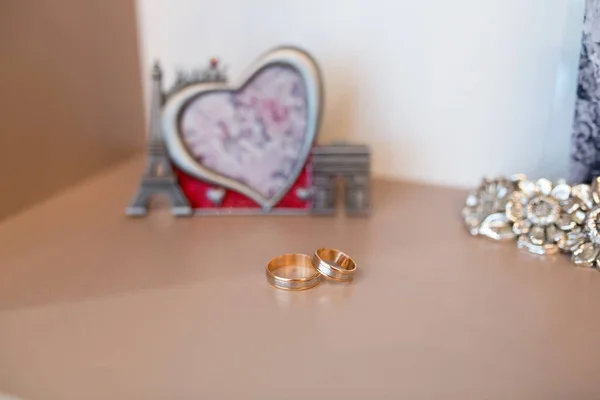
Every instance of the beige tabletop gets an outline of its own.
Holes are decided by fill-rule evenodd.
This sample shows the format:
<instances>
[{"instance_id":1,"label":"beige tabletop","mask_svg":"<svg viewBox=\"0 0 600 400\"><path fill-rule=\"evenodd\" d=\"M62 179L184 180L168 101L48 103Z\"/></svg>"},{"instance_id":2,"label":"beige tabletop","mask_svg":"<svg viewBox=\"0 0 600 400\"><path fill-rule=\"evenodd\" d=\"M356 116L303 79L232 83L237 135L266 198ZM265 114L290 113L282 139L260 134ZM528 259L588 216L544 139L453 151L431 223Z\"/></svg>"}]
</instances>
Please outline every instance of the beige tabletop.
<instances>
[{"instance_id":1,"label":"beige tabletop","mask_svg":"<svg viewBox=\"0 0 600 400\"><path fill-rule=\"evenodd\" d=\"M542 258L526 254L511 244L498 244L466 235L457 217L465 194L457 190L387 182L375 182L373 215L369 218L323 217L199 217L175 220L161 205L145 219L130 220L122 213L136 187L143 160L139 157L0 224L0 392L26 399L128 399L403 399L600 399L600 273L573 267L564 256ZM281 292L266 284L264 265L275 255L290 252L310 252L321 246L338 247L355 257L361 272L352 284L325 283L305 292Z\"/></svg>"}]
</instances>

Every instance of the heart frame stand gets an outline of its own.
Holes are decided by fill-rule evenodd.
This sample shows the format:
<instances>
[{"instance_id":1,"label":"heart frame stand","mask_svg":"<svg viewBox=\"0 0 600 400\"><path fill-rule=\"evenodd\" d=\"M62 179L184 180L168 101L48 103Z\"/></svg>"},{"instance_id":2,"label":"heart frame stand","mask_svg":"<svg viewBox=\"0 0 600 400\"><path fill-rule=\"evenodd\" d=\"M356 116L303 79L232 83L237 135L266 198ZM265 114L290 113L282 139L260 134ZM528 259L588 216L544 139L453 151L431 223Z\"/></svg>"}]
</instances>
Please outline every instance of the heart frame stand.
<instances>
[{"instance_id":1,"label":"heart frame stand","mask_svg":"<svg viewBox=\"0 0 600 400\"><path fill-rule=\"evenodd\" d=\"M291 209L277 206L277 199L268 204L259 200L259 207L240 208L220 206L227 191L236 192L236 184L219 185L218 174L215 179L201 174L191 177L202 185L210 185L203 195L211 201L211 207L198 208L196 199L188 198L189 190L182 189L181 180L184 176L189 183L189 177L182 175L189 158L182 161L182 154L173 153L173 142L182 134L179 125L189 100L173 108L173 100L182 93L207 85L212 89L206 92L216 92L215 87L228 89L226 75L219 66L217 59L211 59L210 68L187 74L180 72L172 88L165 93L162 87L162 72L157 62L152 69L152 93L146 170L142 176L138 192L125 211L127 216L136 217L145 216L148 212L151 196L162 195L170 201L172 214L178 217L196 215L267 214L334 215L341 197L345 198L343 202L347 216L364 216L370 213L370 151L367 146L344 143L335 143L327 145L315 145L313 141L318 129L321 112L321 94L320 75L312 57L298 48L277 48L263 56L262 66L255 67L258 72L266 66L284 64L286 60L277 57L281 54L291 54L291 59L309 60L308 64L313 66L315 80L308 79L307 91L309 106L311 101L310 94L314 94L313 109L308 108L309 121L313 110L313 132L307 139L303 152L298 159L300 163L290 179L282 196L294 196L306 202L302 208ZM294 188L291 184L293 180L302 179L298 174L303 175L308 186ZM175 124L169 125L169 114L176 115ZM165 129L170 133L169 141L165 141ZM243 87L254 78L249 78L239 87ZM305 67L300 63L298 71ZM242 194L249 194L242 190Z\"/></svg>"}]
</instances>

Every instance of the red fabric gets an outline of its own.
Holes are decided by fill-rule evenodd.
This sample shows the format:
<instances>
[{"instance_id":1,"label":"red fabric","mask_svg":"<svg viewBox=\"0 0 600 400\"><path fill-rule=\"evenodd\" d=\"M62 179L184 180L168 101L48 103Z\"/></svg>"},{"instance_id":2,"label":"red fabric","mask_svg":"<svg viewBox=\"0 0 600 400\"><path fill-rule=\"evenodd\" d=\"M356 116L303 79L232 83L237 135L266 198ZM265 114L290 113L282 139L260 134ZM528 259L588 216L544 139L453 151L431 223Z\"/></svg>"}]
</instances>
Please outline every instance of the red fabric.
<instances>
[{"instance_id":1,"label":"red fabric","mask_svg":"<svg viewBox=\"0 0 600 400\"><path fill-rule=\"evenodd\" d=\"M193 208L198 209L239 208L261 208L254 200L232 190L226 189L224 197L220 206L214 205L205 194L211 188L217 188L217 186L207 183L187 174L179 169L174 165L173 167L178 178L181 189ZM287 208L296 209L304 209L309 208L311 203L310 199L306 200L299 199L296 195L296 189L301 188L309 189L312 185L312 172L309 159L290 189L277 204L274 208L281 209Z\"/></svg>"}]
</instances>

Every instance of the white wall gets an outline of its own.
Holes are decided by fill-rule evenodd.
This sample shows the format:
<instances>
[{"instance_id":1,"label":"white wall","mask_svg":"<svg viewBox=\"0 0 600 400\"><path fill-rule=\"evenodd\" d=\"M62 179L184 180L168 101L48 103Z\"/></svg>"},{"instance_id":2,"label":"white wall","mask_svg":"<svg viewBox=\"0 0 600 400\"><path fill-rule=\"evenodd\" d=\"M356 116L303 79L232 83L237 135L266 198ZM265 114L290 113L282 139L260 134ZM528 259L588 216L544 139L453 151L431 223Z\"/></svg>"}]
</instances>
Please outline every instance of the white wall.
<instances>
[{"instance_id":1,"label":"white wall","mask_svg":"<svg viewBox=\"0 0 600 400\"><path fill-rule=\"evenodd\" d=\"M525 172L531 175L566 176L584 0L137 0L145 77L153 59L160 59L170 82L176 67L192 68L204 65L210 56L218 55L229 68L230 77L235 78L259 53L281 44L299 45L312 53L321 64L326 84L326 106L320 143L341 138L371 144L375 175L450 185L471 185L484 174Z\"/></svg>"}]
</instances>

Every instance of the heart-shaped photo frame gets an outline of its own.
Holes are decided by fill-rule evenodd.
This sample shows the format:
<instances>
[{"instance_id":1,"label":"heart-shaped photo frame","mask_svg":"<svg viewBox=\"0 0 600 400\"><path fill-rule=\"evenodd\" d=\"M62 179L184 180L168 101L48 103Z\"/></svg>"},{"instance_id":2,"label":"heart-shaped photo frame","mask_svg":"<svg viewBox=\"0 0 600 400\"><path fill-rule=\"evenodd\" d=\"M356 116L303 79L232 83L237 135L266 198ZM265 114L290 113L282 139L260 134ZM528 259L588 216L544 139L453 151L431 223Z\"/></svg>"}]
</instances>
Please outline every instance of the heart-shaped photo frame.
<instances>
[{"instance_id":1,"label":"heart-shaped photo frame","mask_svg":"<svg viewBox=\"0 0 600 400\"><path fill-rule=\"evenodd\" d=\"M319 128L322 103L322 89L320 72L314 59L303 50L292 47L281 47L266 53L233 85L220 82L204 82L192 83L169 94L162 111L162 130L165 144L172 160L178 168L190 176L217 186L240 193L254 201L266 211L272 209L289 191L305 167Z\"/></svg>"}]
</instances>

